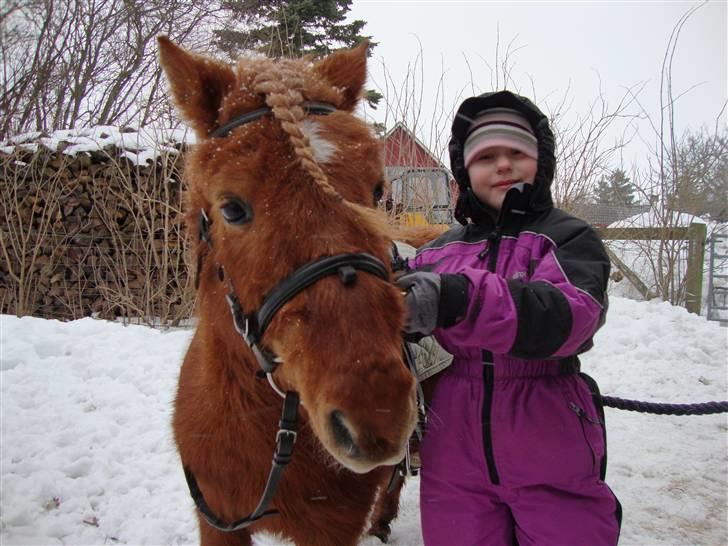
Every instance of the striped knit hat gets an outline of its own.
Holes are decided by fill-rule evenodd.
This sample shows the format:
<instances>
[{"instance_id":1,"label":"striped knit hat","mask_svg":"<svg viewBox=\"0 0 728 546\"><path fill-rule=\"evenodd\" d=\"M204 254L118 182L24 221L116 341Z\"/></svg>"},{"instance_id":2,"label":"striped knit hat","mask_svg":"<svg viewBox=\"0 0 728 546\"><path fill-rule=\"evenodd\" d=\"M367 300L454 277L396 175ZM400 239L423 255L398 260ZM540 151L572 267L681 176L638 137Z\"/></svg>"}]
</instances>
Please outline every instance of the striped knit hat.
<instances>
[{"instance_id":1,"label":"striped knit hat","mask_svg":"<svg viewBox=\"0 0 728 546\"><path fill-rule=\"evenodd\" d=\"M469 128L464 147L464 164L467 169L480 152L489 147L502 146L515 149L534 159L538 159L537 140L530 124L526 118L516 110L507 108L493 108L484 111L477 115Z\"/></svg>"}]
</instances>

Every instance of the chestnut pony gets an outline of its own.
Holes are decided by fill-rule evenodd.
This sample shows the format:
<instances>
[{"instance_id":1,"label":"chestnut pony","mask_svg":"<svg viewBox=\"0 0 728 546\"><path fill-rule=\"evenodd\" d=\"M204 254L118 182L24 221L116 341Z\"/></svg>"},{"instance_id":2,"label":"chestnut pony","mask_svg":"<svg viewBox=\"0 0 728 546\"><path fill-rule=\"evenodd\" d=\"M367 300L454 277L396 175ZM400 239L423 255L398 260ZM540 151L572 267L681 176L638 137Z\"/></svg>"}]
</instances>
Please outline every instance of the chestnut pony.
<instances>
[{"instance_id":1,"label":"chestnut pony","mask_svg":"<svg viewBox=\"0 0 728 546\"><path fill-rule=\"evenodd\" d=\"M318 62L307 60L240 59L235 67L189 53L162 36L159 40L161 62L179 111L195 131L198 143L188 152L186 211L189 236L198 260L198 324L181 369L173 421L175 439L198 511L201 542L206 545L251 545L251 533L267 531L292 540L298 545L355 545L364 531L378 491L386 486L393 465L400 461L417 420L414 378L403 361L401 331L404 312L403 299L389 277L391 244L386 225L371 207L383 181L382 147L365 123L352 115L366 79L366 44L352 50L337 52ZM345 263L284 297L264 321L260 318L269 296L311 264L344 258ZM300 400L297 438L286 423L280 424L283 392ZM273 454L285 464L294 439L295 449L284 473L276 475L277 489L266 490ZM258 504L265 490L278 514L259 518ZM251 323L259 335L245 338Z\"/></svg>"}]
</instances>

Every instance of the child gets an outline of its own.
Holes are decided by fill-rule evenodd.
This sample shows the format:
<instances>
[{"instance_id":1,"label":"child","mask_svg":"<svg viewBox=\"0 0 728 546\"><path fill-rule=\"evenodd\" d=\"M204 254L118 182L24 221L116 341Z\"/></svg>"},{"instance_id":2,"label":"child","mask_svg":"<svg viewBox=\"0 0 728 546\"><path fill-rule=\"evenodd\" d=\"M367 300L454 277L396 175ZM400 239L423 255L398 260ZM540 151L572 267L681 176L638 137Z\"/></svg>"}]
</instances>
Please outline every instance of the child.
<instances>
[{"instance_id":1,"label":"child","mask_svg":"<svg viewBox=\"0 0 728 546\"><path fill-rule=\"evenodd\" d=\"M452 365L439 376L428 415L428 427L421 446L421 519L426 546L524 545L591 546L617 544L621 522L621 505L603 480L606 468L604 415L596 382L579 371L578 354L590 349L594 333L604 323L607 306L606 289L610 264L600 239L588 225L553 206L550 189L555 166L554 141L546 116L527 99L505 91L468 98L460 107L453 123L450 151L452 170L460 189L455 215L460 224L419 250L409 264L415 271L400 278L398 284L405 289L408 314L406 333L417 336L432 334L455 357Z\"/></svg>"}]
</instances>

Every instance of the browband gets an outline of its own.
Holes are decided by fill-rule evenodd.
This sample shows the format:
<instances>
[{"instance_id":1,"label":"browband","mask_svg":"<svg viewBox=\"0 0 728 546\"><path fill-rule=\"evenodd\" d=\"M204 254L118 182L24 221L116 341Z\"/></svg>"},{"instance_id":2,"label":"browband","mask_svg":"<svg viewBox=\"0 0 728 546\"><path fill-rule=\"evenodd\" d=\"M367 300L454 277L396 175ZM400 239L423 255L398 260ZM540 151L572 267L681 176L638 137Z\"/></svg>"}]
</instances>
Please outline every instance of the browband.
<instances>
[{"instance_id":1,"label":"browband","mask_svg":"<svg viewBox=\"0 0 728 546\"><path fill-rule=\"evenodd\" d=\"M271 107L263 107L243 114L235 118L211 132L209 137L216 138L226 137L233 129L250 122L254 121L273 112ZM326 115L336 111L336 107L329 103L313 101L308 101L301 104L306 114L321 115Z\"/></svg>"}]
</instances>

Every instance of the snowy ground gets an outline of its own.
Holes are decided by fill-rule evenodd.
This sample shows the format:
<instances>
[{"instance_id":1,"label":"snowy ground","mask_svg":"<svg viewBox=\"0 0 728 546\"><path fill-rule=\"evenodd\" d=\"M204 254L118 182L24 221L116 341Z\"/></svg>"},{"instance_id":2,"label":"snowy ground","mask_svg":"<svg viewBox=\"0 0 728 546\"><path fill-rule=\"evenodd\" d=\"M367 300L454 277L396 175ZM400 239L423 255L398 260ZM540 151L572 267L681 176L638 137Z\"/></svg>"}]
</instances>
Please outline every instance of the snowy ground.
<instances>
[{"instance_id":1,"label":"snowy ground","mask_svg":"<svg viewBox=\"0 0 728 546\"><path fill-rule=\"evenodd\" d=\"M0 322L0 405L1 435L0 544L188 544L197 542L192 506L171 440L169 421L179 365L191 331L162 332L138 326L126 326L89 319L67 323L31 318L1 317ZM718 545L728 543L728 460L726 449L728 422L726 415L698 417L654 417L608 409L609 465L607 479L624 506L624 520L621 545ZM728 330L668 304L613 298L607 325L598 334L595 349L583 357L584 369L599 381L604 394L659 401L688 402L727 399ZM395 522L391 543L397 546L421 545L416 479L404 491L401 517ZM258 546L277 544L272 537L256 537ZM368 537L361 545L374 546L379 541Z\"/></svg>"}]
</instances>

